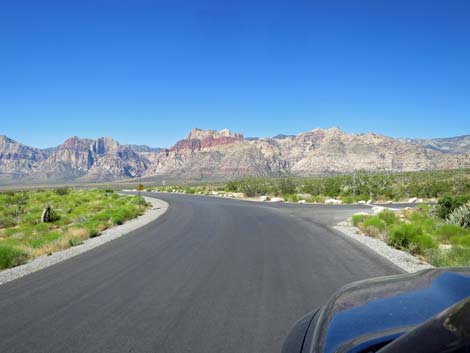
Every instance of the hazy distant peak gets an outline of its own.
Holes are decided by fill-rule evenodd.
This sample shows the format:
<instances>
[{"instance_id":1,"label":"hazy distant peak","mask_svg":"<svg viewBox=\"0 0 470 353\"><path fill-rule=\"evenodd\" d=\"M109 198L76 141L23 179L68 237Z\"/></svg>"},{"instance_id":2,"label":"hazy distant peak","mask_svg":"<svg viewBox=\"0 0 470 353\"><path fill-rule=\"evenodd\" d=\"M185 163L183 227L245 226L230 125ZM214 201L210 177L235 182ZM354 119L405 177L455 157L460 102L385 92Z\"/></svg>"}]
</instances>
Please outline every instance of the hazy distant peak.
<instances>
[{"instance_id":1,"label":"hazy distant peak","mask_svg":"<svg viewBox=\"0 0 470 353\"><path fill-rule=\"evenodd\" d=\"M297 136L293 135L279 134L275 136L274 135L273 139L279 139L294 138Z\"/></svg>"}]
</instances>

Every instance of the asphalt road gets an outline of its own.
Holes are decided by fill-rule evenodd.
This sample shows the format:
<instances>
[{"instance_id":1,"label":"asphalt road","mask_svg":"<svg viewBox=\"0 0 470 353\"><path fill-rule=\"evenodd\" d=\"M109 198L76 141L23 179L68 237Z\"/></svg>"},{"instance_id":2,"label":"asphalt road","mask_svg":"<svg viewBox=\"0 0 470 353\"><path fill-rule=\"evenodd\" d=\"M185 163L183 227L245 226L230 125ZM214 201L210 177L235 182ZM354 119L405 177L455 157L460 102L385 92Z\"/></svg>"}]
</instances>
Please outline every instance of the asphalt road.
<instances>
[{"instance_id":1,"label":"asphalt road","mask_svg":"<svg viewBox=\"0 0 470 353\"><path fill-rule=\"evenodd\" d=\"M279 352L283 340L294 321L305 313L323 304L332 293L349 282L372 277L400 273L398 269L366 248L334 232L329 227L367 206L324 206L267 204L207 197L161 194L160 198L169 202L170 207L163 216L139 230L64 262L0 286L0 352L48 352L114 352L199 353L224 352L250 353Z\"/></svg>"}]
</instances>

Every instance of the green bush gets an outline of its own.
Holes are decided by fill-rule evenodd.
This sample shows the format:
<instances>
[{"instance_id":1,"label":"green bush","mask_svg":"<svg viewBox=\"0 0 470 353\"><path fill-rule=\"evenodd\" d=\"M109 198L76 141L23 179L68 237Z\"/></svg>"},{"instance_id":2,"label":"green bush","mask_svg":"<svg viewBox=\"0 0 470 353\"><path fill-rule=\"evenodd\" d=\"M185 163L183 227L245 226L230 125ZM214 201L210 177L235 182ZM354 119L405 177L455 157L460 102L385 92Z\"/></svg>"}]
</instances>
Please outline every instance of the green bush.
<instances>
[{"instance_id":1,"label":"green bush","mask_svg":"<svg viewBox=\"0 0 470 353\"><path fill-rule=\"evenodd\" d=\"M417 236L422 234L422 229L412 224L403 223L392 228L389 233L388 238L388 243L392 246L401 249L409 249Z\"/></svg>"},{"instance_id":2,"label":"green bush","mask_svg":"<svg viewBox=\"0 0 470 353\"><path fill-rule=\"evenodd\" d=\"M114 224L118 225L122 225L124 222L124 217L121 212L120 212L112 215L111 219L113 223Z\"/></svg>"},{"instance_id":3,"label":"green bush","mask_svg":"<svg viewBox=\"0 0 470 353\"><path fill-rule=\"evenodd\" d=\"M65 187L66 188L58 188L54 190L55 193L60 196L64 196L69 194L70 193L70 189Z\"/></svg>"},{"instance_id":4,"label":"green bush","mask_svg":"<svg viewBox=\"0 0 470 353\"><path fill-rule=\"evenodd\" d=\"M465 235L467 236L454 236L450 238L450 243L455 246L460 246L470 248L470 235Z\"/></svg>"},{"instance_id":5,"label":"green bush","mask_svg":"<svg viewBox=\"0 0 470 353\"><path fill-rule=\"evenodd\" d=\"M0 244L0 269L4 269L20 265L26 262L28 258L28 255L26 251L8 245Z\"/></svg>"},{"instance_id":6,"label":"green bush","mask_svg":"<svg viewBox=\"0 0 470 353\"><path fill-rule=\"evenodd\" d=\"M99 221L92 220L94 221L88 221L82 224L87 229L89 233L89 237L91 238L95 237L99 235L99 231L98 227L99 225Z\"/></svg>"},{"instance_id":7,"label":"green bush","mask_svg":"<svg viewBox=\"0 0 470 353\"><path fill-rule=\"evenodd\" d=\"M363 201L367 202L370 198L369 195L358 195L354 197L354 201L356 202Z\"/></svg>"},{"instance_id":8,"label":"green bush","mask_svg":"<svg viewBox=\"0 0 470 353\"><path fill-rule=\"evenodd\" d=\"M363 214L356 214L352 216L352 221L353 225L357 227L360 223L363 223L368 216Z\"/></svg>"},{"instance_id":9,"label":"green bush","mask_svg":"<svg viewBox=\"0 0 470 353\"><path fill-rule=\"evenodd\" d=\"M363 224L365 228L369 227L373 227L380 231L382 231L384 230L386 225L384 221L377 216L373 216L366 219Z\"/></svg>"},{"instance_id":10,"label":"green bush","mask_svg":"<svg viewBox=\"0 0 470 353\"><path fill-rule=\"evenodd\" d=\"M294 194L296 191L296 183L293 179L289 178L283 178L278 181L277 188L277 194L286 195L290 194Z\"/></svg>"},{"instance_id":11,"label":"green bush","mask_svg":"<svg viewBox=\"0 0 470 353\"><path fill-rule=\"evenodd\" d=\"M436 229L435 234L438 238L439 240L443 242L447 242L452 238L463 236L467 234L470 234L467 230L459 226L452 224L442 224Z\"/></svg>"},{"instance_id":12,"label":"green bush","mask_svg":"<svg viewBox=\"0 0 470 353\"><path fill-rule=\"evenodd\" d=\"M92 238L96 237L100 235L100 233L97 227L90 226L87 228L89 232L89 237Z\"/></svg>"},{"instance_id":13,"label":"green bush","mask_svg":"<svg viewBox=\"0 0 470 353\"><path fill-rule=\"evenodd\" d=\"M438 243L429 235L423 233L422 229L419 225L403 223L392 228L388 236L388 242L390 245L399 249L407 250L412 253L416 253L424 255L428 249L434 249L438 247Z\"/></svg>"},{"instance_id":14,"label":"green bush","mask_svg":"<svg viewBox=\"0 0 470 353\"><path fill-rule=\"evenodd\" d=\"M299 199L297 195L298 194L285 194L287 195L283 195L284 200L290 202L297 202Z\"/></svg>"},{"instance_id":15,"label":"green bush","mask_svg":"<svg viewBox=\"0 0 470 353\"><path fill-rule=\"evenodd\" d=\"M16 225L16 222L13 217L9 216L5 216L0 218L0 228L5 228L12 227Z\"/></svg>"},{"instance_id":16,"label":"green bush","mask_svg":"<svg viewBox=\"0 0 470 353\"><path fill-rule=\"evenodd\" d=\"M354 200L353 196L346 196L342 198L343 203L346 204L351 204L355 201Z\"/></svg>"},{"instance_id":17,"label":"green bush","mask_svg":"<svg viewBox=\"0 0 470 353\"><path fill-rule=\"evenodd\" d=\"M186 188L185 187L184 192L187 194L195 194L196 192L197 191L193 188L188 188L190 187Z\"/></svg>"},{"instance_id":18,"label":"green bush","mask_svg":"<svg viewBox=\"0 0 470 353\"><path fill-rule=\"evenodd\" d=\"M72 238L70 239L69 240L69 245L72 247L77 246L83 244L83 241L80 239L76 238Z\"/></svg>"},{"instance_id":19,"label":"green bush","mask_svg":"<svg viewBox=\"0 0 470 353\"><path fill-rule=\"evenodd\" d=\"M440 218L445 219L449 216L452 211L470 201L470 195L462 195L452 196L448 195L443 197L438 200L437 209L438 214Z\"/></svg>"},{"instance_id":20,"label":"green bush","mask_svg":"<svg viewBox=\"0 0 470 353\"><path fill-rule=\"evenodd\" d=\"M428 252L429 254L430 262L433 266L440 267L451 267L470 266L470 248L460 247L454 247L448 251L444 251L439 249L432 249Z\"/></svg>"},{"instance_id":21,"label":"green bush","mask_svg":"<svg viewBox=\"0 0 470 353\"><path fill-rule=\"evenodd\" d=\"M413 240L410 249L412 253L417 253L422 255L426 254L426 251L430 249L434 249L438 247L438 243L430 236L425 234L418 234Z\"/></svg>"},{"instance_id":22,"label":"green bush","mask_svg":"<svg viewBox=\"0 0 470 353\"><path fill-rule=\"evenodd\" d=\"M381 220L385 222L386 225L390 225L398 223L399 220L395 213L395 212L388 210L384 210L378 214L378 216Z\"/></svg>"}]
</instances>

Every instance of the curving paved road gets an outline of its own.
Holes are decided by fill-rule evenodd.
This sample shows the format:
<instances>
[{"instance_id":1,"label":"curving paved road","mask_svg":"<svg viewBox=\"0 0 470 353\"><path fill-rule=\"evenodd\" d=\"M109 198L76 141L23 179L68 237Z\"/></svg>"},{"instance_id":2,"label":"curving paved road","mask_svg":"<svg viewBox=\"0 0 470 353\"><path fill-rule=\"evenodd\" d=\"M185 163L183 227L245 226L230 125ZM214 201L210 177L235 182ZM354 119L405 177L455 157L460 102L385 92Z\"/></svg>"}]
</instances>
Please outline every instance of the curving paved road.
<instances>
[{"instance_id":1,"label":"curving paved road","mask_svg":"<svg viewBox=\"0 0 470 353\"><path fill-rule=\"evenodd\" d=\"M320 305L338 288L352 281L401 272L395 266L360 245L332 231L329 227L366 206L322 206L266 204L196 196L160 194L160 198L170 203L167 213L141 229L74 258L6 284L0 287L0 352L34 352L39 353L70 352L219 353L265 353L279 352L283 340L293 322L302 315Z\"/></svg>"}]
</instances>

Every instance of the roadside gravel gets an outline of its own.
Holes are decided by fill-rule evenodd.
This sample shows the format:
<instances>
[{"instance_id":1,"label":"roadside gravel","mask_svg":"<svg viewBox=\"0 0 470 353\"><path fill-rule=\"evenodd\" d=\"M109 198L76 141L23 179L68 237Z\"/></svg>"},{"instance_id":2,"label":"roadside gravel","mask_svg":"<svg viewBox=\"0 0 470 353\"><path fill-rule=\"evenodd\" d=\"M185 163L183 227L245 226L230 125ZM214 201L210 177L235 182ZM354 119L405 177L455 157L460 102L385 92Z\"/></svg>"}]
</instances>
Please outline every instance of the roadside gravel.
<instances>
[{"instance_id":1,"label":"roadside gravel","mask_svg":"<svg viewBox=\"0 0 470 353\"><path fill-rule=\"evenodd\" d=\"M168 209L168 204L164 201L153 198L145 197L146 201L151 203L153 206L142 215L123 224L106 230L98 237L88 239L83 244L69 248L65 250L54 253L51 255L45 255L38 257L26 264L9 269L0 271L0 285L11 281L55 264L85 252L124 235L139 228L161 216Z\"/></svg>"},{"instance_id":2,"label":"roadside gravel","mask_svg":"<svg viewBox=\"0 0 470 353\"><path fill-rule=\"evenodd\" d=\"M339 231L349 237L365 245L380 255L384 257L405 271L411 273L425 269L432 268L433 266L421 260L406 252L391 247L381 240L367 236L361 233L358 228L354 227L348 220L340 223L333 228Z\"/></svg>"}]
</instances>

